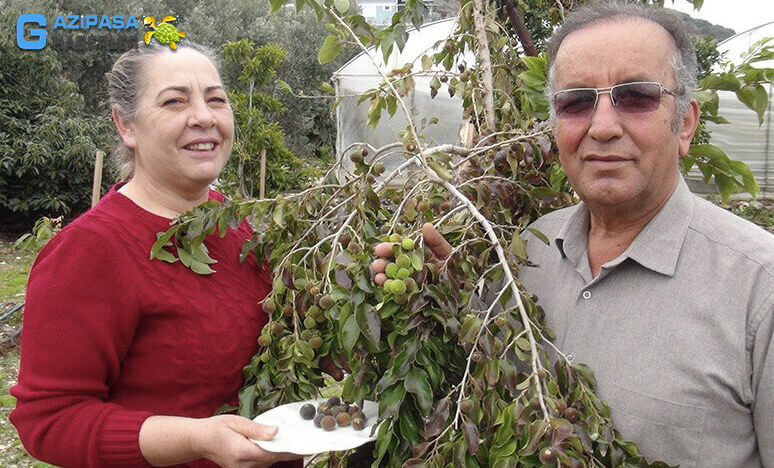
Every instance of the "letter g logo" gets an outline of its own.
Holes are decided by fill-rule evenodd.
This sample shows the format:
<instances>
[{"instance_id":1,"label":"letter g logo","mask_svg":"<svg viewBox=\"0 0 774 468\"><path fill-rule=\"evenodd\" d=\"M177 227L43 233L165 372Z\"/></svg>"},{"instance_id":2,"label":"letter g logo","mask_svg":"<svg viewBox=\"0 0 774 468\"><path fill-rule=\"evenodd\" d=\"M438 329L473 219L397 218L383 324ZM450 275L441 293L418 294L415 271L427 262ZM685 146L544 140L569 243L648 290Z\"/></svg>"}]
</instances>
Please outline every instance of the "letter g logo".
<instances>
[{"instance_id":1,"label":"letter g logo","mask_svg":"<svg viewBox=\"0 0 774 468\"><path fill-rule=\"evenodd\" d=\"M44 15L40 14L23 14L18 17L16 28L16 34L17 44L19 48L29 50L38 50L43 48L46 44L47 31L44 29L31 28L30 32L31 40L26 39L24 36L24 31L25 25L33 23L44 28L46 25L46 19Z\"/></svg>"}]
</instances>

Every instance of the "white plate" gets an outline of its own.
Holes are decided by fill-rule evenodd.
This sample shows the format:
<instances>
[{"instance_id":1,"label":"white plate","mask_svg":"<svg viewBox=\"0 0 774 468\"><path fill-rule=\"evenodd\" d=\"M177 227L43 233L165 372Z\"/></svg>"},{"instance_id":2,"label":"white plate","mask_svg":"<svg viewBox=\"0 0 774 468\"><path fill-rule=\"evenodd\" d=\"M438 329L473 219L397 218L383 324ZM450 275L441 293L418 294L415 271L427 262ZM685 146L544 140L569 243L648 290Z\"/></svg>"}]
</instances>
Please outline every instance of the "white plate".
<instances>
[{"instance_id":1,"label":"white plate","mask_svg":"<svg viewBox=\"0 0 774 468\"><path fill-rule=\"evenodd\" d=\"M304 420L300 415L300 408L307 403L312 403L316 407L326 399L304 401L286 404L272 409L255 417L254 421L261 424L279 427L274 439L267 441L251 440L265 450L272 452L284 452L302 455L311 455L331 451L349 450L360 446L368 442L376 440L376 431L371 438L371 430L377 419L378 413L378 402L365 400L362 409L367 419L365 427L361 430L355 430L352 426L338 427L331 431L327 431L314 425L313 420Z\"/></svg>"}]
</instances>

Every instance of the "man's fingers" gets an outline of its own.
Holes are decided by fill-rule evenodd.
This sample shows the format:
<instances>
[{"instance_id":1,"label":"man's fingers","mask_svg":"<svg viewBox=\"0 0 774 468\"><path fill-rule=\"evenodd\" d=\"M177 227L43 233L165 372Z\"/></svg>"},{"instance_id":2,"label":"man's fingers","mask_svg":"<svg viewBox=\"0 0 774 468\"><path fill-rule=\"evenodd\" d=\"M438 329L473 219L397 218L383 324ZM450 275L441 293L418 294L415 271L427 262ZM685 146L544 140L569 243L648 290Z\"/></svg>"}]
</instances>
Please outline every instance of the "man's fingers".
<instances>
[{"instance_id":1,"label":"man's fingers","mask_svg":"<svg viewBox=\"0 0 774 468\"><path fill-rule=\"evenodd\" d=\"M383 285L386 281L388 279L385 273L377 273L374 277L374 282L378 285Z\"/></svg>"},{"instance_id":2,"label":"man's fingers","mask_svg":"<svg viewBox=\"0 0 774 468\"><path fill-rule=\"evenodd\" d=\"M378 244L374 248L374 254L379 257L389 258L393 256L392 248L395 243L387 242L383 242Z\"/></svg>"},{"instance_id":3,"label":"man's fingers","mask_svg":"<svg viewBox=\"0 0 774 468\"><path fill-rule=\"evenodd\" d=\"M425 223L422 227L422 233L425 244L439 260L446 260L452 251L452 247L434 227L431 223Z\"/></svg>"},{"instance_id":4,"label":"man's fingers","mask_svg":"<svg viewBox=\"0 0 774 468\"><path fill-rule=\"evenodd\" d=\"M384 258L377 258L371 263L371 267L372 271L376 274L384 272L387 264L388 260Z\"/></svg>"}]
</instances>

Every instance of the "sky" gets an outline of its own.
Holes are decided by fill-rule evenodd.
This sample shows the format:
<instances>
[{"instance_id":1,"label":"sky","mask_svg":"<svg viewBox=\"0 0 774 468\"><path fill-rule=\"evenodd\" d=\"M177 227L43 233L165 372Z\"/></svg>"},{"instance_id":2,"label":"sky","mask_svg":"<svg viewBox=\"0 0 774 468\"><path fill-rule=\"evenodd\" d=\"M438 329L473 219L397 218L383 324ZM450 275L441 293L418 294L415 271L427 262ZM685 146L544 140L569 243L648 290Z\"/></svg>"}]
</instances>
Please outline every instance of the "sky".
<instances>
[{"instance_id":1,"label":"sky","mask_svg":"<svg viewBox=\"0 0 774 468\"><path fill-rule=\"evenodd\" d=\"M733 29L739 33L767 22L774 21L774 0L705 0L701 10L695 11L690 3L685 0L674 0L673 5L669 0L665 0L664 6L687 13L694 17L698 18Z\"/></svg>"}]
</instances>

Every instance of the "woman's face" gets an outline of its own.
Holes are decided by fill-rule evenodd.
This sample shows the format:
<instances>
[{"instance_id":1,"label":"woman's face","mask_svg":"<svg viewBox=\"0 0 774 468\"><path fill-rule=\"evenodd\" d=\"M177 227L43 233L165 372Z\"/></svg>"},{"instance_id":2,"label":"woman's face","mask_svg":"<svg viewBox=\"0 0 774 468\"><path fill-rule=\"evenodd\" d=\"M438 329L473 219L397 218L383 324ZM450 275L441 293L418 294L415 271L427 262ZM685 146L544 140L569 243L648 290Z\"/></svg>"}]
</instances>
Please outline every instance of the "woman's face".
<instances>
[{"instance_id":1,"label":"woman's face","mask_svg":"<svg viewBox=\"0 0 774 468\"><path fill-rule=\"evenodd\" d=\"M212 62L198 51L184 47L174 51L170 50L158 54L146 63L143 75L146 81L139 102L137 119L126 122L126 128L121 133L125 144L134 150L135 160L135 177L145 177L158 187L173 190L182 193L192 193L206 188L218 175L229 158L232 146L234 129L233 114L218 73Z\"/></svg>"}]
</instances>

